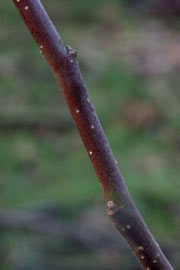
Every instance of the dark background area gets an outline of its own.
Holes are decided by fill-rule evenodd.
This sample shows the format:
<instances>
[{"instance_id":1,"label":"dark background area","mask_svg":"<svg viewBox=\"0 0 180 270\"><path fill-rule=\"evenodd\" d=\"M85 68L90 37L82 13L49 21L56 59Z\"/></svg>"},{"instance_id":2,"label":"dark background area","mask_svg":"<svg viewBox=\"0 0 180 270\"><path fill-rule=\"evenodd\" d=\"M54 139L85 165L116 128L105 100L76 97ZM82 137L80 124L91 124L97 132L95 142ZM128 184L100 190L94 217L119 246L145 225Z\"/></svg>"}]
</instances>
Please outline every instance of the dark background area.
<instances>
[{"instance_id":1,"label":"dark background area","mask_svg":"<svg viewBox=\"0 0 180 270\"><path fill-rule=\"evenodd\" d=\"M54 78L50 70L23 23L12 1L0 1L0 8L0 218L0 270L109 269L136 270L140 268L128 246L112 225L106 214L102 192L82 143ZM65 43L78 50L78 60L92 100L133 199L154 236L176 269L180 269L179 253L180 249L180 117L180 34L180 1L176 0L132 1L80 0L42 1Z\"/></svg>"}]
</instances>

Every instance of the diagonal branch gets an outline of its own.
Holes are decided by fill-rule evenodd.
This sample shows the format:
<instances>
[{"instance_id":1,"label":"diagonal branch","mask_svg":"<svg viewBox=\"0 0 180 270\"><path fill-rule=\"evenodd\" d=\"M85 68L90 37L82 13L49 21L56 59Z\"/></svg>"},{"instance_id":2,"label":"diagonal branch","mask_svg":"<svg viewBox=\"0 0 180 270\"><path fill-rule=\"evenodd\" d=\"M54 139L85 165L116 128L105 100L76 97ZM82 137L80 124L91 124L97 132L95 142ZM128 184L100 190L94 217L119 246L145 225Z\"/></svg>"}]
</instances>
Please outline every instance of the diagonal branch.
<instances>
[{"instance_id":1,"label":"diagonal branch","mask_svg":"<svg viewBox=\"0 0 180 270\"><path fill-rule=\"evenodd\" d=\"M147 270L171 270L173 269L148 229L135 206L133 201L128 191L116 161L114 157L92 104L89 98L88 93L77 62L77 52L73 50L70 46L64 47L60 37L39 0L13 0L28 29L31 33L52 70L62 91L68 106L82 139L102 188L107 206L107 212L114 224L121 233L131 247L135 255L143 268Z\"/></svg>"}]
</instances>

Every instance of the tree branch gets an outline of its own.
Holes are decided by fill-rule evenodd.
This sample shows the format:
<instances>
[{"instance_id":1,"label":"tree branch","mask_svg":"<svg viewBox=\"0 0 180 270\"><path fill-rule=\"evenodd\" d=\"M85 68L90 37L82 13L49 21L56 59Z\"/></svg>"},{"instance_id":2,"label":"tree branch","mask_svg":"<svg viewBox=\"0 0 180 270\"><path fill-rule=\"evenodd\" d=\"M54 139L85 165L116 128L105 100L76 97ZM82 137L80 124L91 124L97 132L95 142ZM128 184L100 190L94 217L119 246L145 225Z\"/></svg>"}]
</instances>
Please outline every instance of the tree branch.
<instances>
[{"instance_id":1,"label":"tree branch","mask_svg":"<svg viewBox=\"0 0 180 270\"><path fill-rule=\"evenodd\" d=\"M148 229L134 204L121 175L116 161L111 150L88 94L85 84L78 66L77 57L77 52L73 50L70 46L66 47L63 44L60 37L39 0L13 0L28 29L31 33L52 70L62 91L68 106L82 139L102 188L107 206L107 212L114 224L121 233L131 247L135 255L143 268L147 270L171 270L173 269Z\"/></svg>"}]
</instances>

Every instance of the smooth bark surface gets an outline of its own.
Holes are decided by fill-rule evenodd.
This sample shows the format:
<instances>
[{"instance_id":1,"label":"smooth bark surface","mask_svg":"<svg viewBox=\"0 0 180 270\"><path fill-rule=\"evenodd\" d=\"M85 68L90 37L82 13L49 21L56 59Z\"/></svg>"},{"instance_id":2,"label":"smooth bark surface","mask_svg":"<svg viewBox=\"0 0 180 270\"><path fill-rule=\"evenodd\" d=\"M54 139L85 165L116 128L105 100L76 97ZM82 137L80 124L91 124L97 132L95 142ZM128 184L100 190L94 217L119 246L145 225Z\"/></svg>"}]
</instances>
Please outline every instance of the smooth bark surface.
<instances>
[{"instance_id":1,"label":"smooth bark surface","mask_svg":"<svg viewBox=\"0 0 180 270\"><path fill-rule=\"evenodd\" d=\"M13 0L27 27L31 33L52 70L62 91L68 106L82 139L102 188L106 202L107 212L114 224L121 233L131 247L142 267L147 270L171 270L173 269L148 229L135 206L126 186L116 161L114 157L92 104L89 98L88 93L77 62L77 52L73 50L70 46L64 46L61 39L43 7L39 0Z\"/></svg>"}]
</instances>

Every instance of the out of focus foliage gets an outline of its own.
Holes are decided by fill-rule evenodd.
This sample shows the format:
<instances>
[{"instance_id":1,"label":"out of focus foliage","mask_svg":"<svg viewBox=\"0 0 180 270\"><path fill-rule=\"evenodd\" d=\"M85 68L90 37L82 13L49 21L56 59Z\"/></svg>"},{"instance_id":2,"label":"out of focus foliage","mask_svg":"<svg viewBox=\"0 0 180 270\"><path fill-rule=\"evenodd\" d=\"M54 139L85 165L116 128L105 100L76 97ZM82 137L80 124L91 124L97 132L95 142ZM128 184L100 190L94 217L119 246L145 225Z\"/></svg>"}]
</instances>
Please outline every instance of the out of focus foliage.
<instances>
[{"instance_id":1,"label":"out of focus foliage","mask_svg":"<svg viewBox=\"0 0 180 270\"><path fill-rule=\"evenodd\" d=\"M179 233L180 223L180 166L180 97L179 84L180 53L179 20L177 16L179 9L179 1L147 1L61 0L42 1L65 42L78 50L78 60L91 97L129 189L146 222L172 261L178 266ZM57 213L49 216L71 223L78 222L84 227L97 227L106 234L112 230L112 239L119 237L122 250L98 248L93 252L81 250L76 242L70 245L60 239L46 239L38 234L27 234L22 230L15 231L2 226L1 234L0 269L33 269L82 269L88 264L93 269L104 269L121 266L125 269L138 269L130 251L122 253L126 245L112 227L108 218L104 218L102 192L62 96L50 71L39 50L29 34L11 1L0 1L0 8L0 134L0 201L2 210L16 209L26 211L39 211Z\"/></svg>"}]
</instances>

